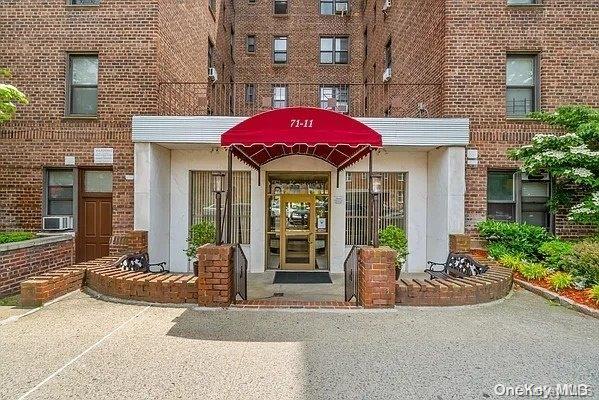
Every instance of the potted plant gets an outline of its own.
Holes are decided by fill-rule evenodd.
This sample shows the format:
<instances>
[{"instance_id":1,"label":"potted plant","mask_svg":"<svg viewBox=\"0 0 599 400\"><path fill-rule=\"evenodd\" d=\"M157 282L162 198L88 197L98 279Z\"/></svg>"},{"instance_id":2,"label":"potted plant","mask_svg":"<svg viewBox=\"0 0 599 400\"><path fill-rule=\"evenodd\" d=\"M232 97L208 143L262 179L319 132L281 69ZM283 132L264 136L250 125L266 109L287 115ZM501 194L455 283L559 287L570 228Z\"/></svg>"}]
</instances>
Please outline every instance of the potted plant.
<instances>
[{"instance_id":1,"label":"potted plant","mask_svg":"<svg viewBox=\"0 0 599 400\"><path fill-rule=\"evenodd\" d=\"M214 224L209 221L202 221L191 226L187 241L188 247L186 251L187 258L193 261L194 276L198 276L198 270L197 251L199 247L205 244L215 242L216 230Z\"/></svg>"},{"instance_id":2,"label":"potted plant","mask_svg":"<svg viewBox=\"0 0 599 400\"><path fill-rule=\"evenodd\" d=\"M397 255L395 264L396 270L396 280L398 279L402 268L406 261L406 258L409 253L407 252L408 246L407 237L403 229L393 225L389 225L384 229L379 232L379 239L381 244L389 247L396 251Z\"/></svg>"}]
</instances>

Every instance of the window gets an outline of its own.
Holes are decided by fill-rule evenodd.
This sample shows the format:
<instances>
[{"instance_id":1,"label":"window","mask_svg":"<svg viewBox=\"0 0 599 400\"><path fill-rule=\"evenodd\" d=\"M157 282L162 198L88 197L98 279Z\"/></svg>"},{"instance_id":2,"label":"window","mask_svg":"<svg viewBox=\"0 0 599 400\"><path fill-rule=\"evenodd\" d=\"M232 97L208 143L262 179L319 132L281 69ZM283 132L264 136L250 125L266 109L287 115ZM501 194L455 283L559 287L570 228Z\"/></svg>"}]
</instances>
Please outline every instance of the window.
<instances>
[{"instance_id":1,"label":"window","mask_svg":"<svg viewBox=\"0 0 599 400\"><path fill-rule=\"evenodd\" d=\"M288 90L287 85L273 85L273 100L272 104L273 108L282 108L287 107L288 103L287 98Z\"/></svg>"},{"instance_id":2,"label":"window","mask_svg":"<svg viewBox=\"0 0 599 400\"><path fill-rule=\"evenodd\" d=\"M348 37L320 37L320 62L323 64L348 64Z\"/></svg>"},{"instance_id":3,"label":"window","mask_svg":"<svg viewBox=\"0 0 599 400\"><path fill-rule=\"evenodd\" d=\"M98 56L86 54L69 54L68 95L68 115L75 115L93 116L97 115L98 75Z\"/></svg>"},{"instance_id":4,"label":"window","mask_svg":"<svg viewBox=\"0 0 599 400\"><path fill-rule=\"evenodd\" d=\"M510 5L529 5L540 4L541 0L507 0L507 4Z\"/></svg>"},{"instance_id":5,"label":"window","mask_svg":"<svg viewBox=\"0 0 599 400\"><path fill-rule=\"evenodd\" d=\"M345 113L349 112L349 89L348 85L336 85L332 86L330 85L326 86L324 85L320 87L320 107L326 109L331 109L339 111Z\"/></svg>"},{"instance_id":6,"label":"window","mask_svg":"<svg viewBox=\"0 0 599 400\"><path fill-rule=\"evenodd\" d=\"M246 51L249 53L255 53L256 51L256 36L254 35L248 35L246 38Z\"/></svg>"},{"instance_id":7,"label":"window","mask_svg":"<svg viewBox=\"0 0 599 400\"><path fill-rule=\"evenodd\" d=\"M113 178L112 171L98 170L89 170L84 172L84 191L87 193L112 193L113 185Z\"/></svg>"},{"instance_id":8,"label":"window","mask_svg":"<svg viewBox=\"0 0 599 400\"><path fill-rule=\"evenodd\" d=\"M74 5L98 5L100 4L100 0L69 0L69 3L67 4Z\"/></svg>"},{"instance_id":9,"label":"window","mask_svg":"<svg viewBox=\"0 0 599 400\"><path fill-rule=\"evenodd\" d=\"M248 103L254 103L256 99L256 89L255 84L246 84L245 87L245 102Z\"/></svg>"},{"instance_id":10,"label":"window","mask_svg":"<svg viewBox=\"0 0 599 400\"><path fill-rule=\"evenodd\" d=\"M46 175L45 179L46 183L46 215L51 216L56 215L65 216L69 216L73 215L74 179L74 175L73 170L61 169L56 169L54 170L46 170Z\"/></svg>"},{"instance_id":11,"label":"window","mask_svg":"<svg viewBox=\"0 0 599 400\"><path fill-rule=\"evenodd\" d=\"M277 14L287 14L288 12L288 1L286 0L275 0L274 3L274 13Z\"/></svg>"},{"instance_id":12,"label":"window","mask_svg":"<svg viewBox=\"0 0 599 400\"><path fill-rule=\"evenodd\" d=\"M273 52L274 62L276 64L285 64L287 61L287 37L279 36L274 38Z\"/></svg>"},{"instance_id":13,"label":"window","mask_svg":"<svg viewBox=\"0 0 599 400\"><path fill-rule=\"evenodd\" d=\"M367 172L346 172L346 179L346 245L367 245L368 227L368 209L369 189ZM406 173L400 172L386 172L381 174L383 185L381 194L379 198L380 202L380 228L383 229L391 224L405 229L405 213Z\"/></svg>"},{"instance_id":14,"label":"window","mask_svg":"<svg viewBox=\"0 0 599 400\"><path fill-rule=\"evenodd\" d=\"M349 7L348 0L320 0L320 13L323 15L333 15L339 13L343 11L348 11Z\"/></svg>"},{"instance_id":15,"label":"window","mask_svg":"<svg viewBox=\"0 0 599 400\"><path fill-rule=\"evenodd\" d=\"M550 228L550 216L547 203L550 195L550 181L548 176L531 176L513 171L489 171L487 186L487 214L489 219L518 222Z\"/></svg>"},{"instance_id":16,"label":"window","mask_svg":"<svg viewBox=\"0 0 599 400\"><path fill-rule=\"evenodd\" d=\"M250 244L251 200L251 177L249 171L233 171L232 200L232 229L234 238L241 236L241 244ZM191 171L190 176L191 185L190 196L190 221L192 225L204 221L209 221L215 223L216 210L214 193L212 191L212 175L213 171ZM221 211L224 217L224 203Z\"/></svg>"},{"instance_id":17,"label":"window","mask_svg":"<svg viewBox=\"0 0 599 400\"><path fill-rule=\"evenodd\" d=\"M536 55L507 55L506 72L506 105L508 117L523 117L531 112L538 110L538 64Z\"/></svg>"},{"instance_id":18,"label":"window","mask_svg":"<svg viewBox=\"0 0 599 400\"><path fill-rule=\"evenodd\" d=\"M387 42L385 48L385 64L387 69L390 69L392 66L392 44L391 37Z\"/></svg>"}]
</instances>

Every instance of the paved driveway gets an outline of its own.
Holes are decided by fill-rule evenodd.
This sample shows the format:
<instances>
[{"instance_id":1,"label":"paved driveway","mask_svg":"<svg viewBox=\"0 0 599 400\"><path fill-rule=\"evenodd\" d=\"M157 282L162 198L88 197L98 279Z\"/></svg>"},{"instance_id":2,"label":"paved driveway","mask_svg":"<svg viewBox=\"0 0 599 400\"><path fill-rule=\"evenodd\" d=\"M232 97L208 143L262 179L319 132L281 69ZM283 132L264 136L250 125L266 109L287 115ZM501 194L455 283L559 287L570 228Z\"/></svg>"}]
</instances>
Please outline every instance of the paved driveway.
<instances>
[{"instance_id":1,"label":"paved driveway","mask_svg":"<svg viewBox=\"0 0 599 400\"><path fill-rule=\"evenodd\" d=\"M549 303L527 292L519 291L507 300L482 306L455 308L408 308L379 312L353 311L298 311L206 310L117 304L96 300L82 293L77 293L16 321L0 325L0 399L59 399L444 399L466 399L495 398L494 385L581 383L595 385L594 399L599 397L599 321Z\"/></svg>"}]
</instances>

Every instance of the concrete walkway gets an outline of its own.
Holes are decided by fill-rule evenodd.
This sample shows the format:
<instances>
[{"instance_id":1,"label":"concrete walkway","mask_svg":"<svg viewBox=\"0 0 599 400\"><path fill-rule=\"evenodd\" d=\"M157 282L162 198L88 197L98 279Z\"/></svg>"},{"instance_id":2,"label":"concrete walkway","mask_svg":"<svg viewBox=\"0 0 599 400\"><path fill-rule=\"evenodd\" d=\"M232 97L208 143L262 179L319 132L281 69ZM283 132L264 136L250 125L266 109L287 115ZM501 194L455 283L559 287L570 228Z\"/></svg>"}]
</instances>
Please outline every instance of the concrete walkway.
<instances>
[{"instance_id":1,"label":"concrete walkway","mask_svg":"<svg viewBox=\"0 0 599 400\"><path fill-rule=\"evenodd\" d=\"M190 308L169 308L118 304L100 301L79 292L16 321L0 325L0 398L5 399L410 399L469 399L494 398L493 389L496 384L512 385L525 384L553 385L563 383L594 385L594 399L599 397L599 321L551 304L527 292L519 291L506 300L486 305L455 308L400 308L389 311L291 311L205 310Z\"/></svg>"}]
</instances>

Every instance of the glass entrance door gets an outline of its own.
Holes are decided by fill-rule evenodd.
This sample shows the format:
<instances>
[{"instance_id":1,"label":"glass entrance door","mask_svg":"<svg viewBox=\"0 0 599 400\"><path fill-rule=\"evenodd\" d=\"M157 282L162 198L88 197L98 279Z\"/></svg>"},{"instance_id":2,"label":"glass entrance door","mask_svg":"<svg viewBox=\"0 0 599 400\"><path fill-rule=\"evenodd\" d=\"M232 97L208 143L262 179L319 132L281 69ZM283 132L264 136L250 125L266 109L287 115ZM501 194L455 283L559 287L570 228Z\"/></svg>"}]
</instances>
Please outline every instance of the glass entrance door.
<instances>
[{"instance_id":1,"label":"glass entrance door","mask_svg":"<svg viewBox=\"0 0 599 400\"><path fill-rule=\"evenodd\" d=\"M302 270L315 269L315 224L316 218L315 207L316 199L314 195L304 194L289 194L281 196L280 211L280 239L281 269L289 269Z\"/></svg>"}]
</instances>

